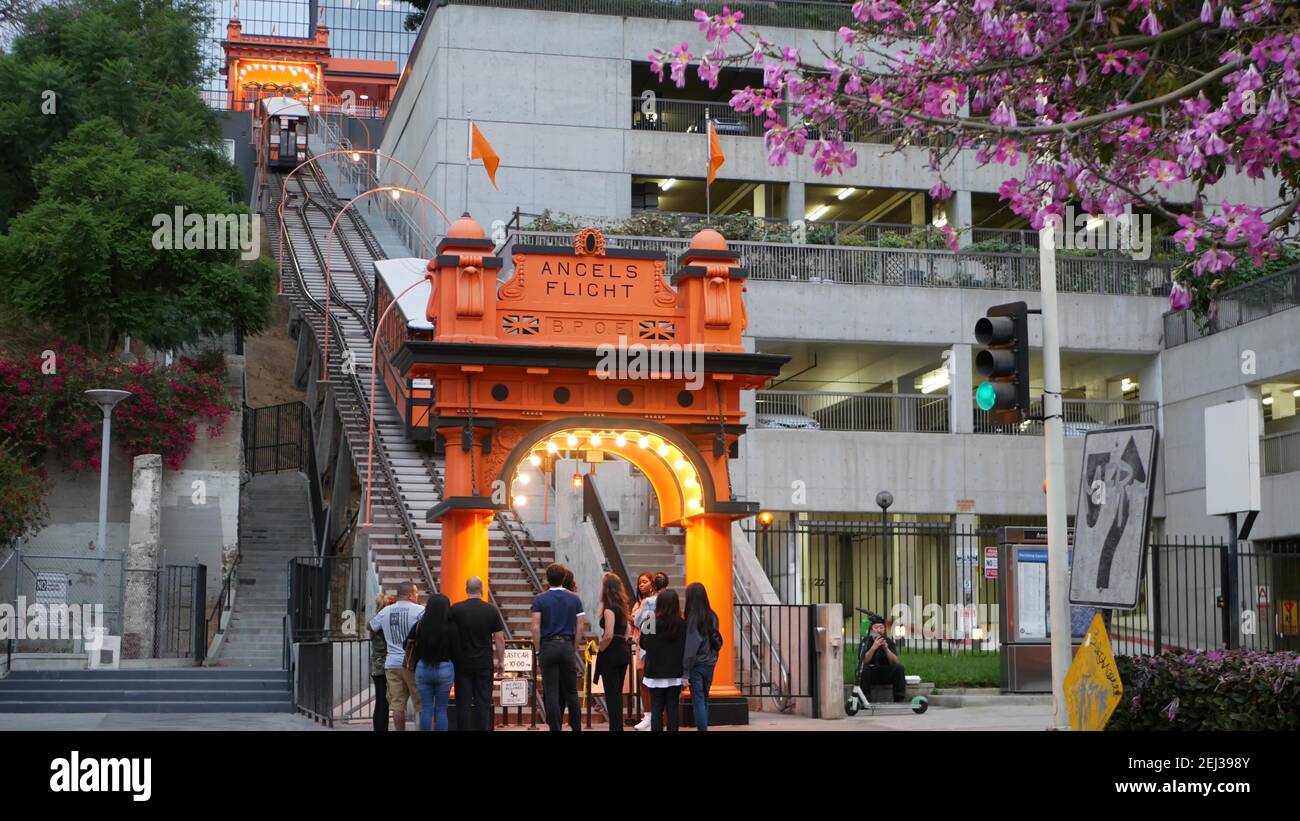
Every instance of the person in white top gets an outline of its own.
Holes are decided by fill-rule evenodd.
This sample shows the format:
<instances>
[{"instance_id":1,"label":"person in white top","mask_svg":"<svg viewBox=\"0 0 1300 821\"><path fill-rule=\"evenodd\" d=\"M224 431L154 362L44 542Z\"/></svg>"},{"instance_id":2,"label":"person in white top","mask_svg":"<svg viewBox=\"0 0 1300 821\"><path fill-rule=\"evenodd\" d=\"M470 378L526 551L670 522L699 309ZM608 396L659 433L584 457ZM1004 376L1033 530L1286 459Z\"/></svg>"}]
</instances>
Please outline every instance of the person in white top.
<instances>
[{"instance_id":1,"label":"person in white top","mask_svg":"<svg viewBox=\"0 0 1300 821\"><path fill-rule=\"evenodd\" d=\"M397 601L381 610L368 624L372 629L383 633L387 646L387 655L384 666L390 707L395 731L405 731L407 698L412 700L416 716L420 714L420 703L413 672L404 668L405 651L404 644L411 630L419 620L425 608L418 604L419 594L414 582L407 581L399 584L397 590Z\"/></svg>"}]
</instances>

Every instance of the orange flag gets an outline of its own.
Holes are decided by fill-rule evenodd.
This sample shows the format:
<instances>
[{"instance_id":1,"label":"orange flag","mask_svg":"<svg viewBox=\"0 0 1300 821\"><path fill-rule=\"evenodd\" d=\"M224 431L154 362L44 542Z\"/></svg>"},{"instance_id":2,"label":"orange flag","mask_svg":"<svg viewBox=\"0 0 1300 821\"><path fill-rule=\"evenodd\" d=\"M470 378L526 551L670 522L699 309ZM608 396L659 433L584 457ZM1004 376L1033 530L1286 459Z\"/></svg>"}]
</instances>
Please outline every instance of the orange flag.
<instances>
[{"instance_id":1,"label":"orange flag","mask_svg":"<svg viewBox=\"0 0 1300 821\"><path fill-rule=\"evenodd\" d=\"M710 186L716 179L717 171L725 162L725 157L718 137L711 120L708 123L709 150L708 155L708 167L707 181Z\"/></svg>"},{"instance_id":2,"label":"orange flag","mask_svg":"<svg viewBox=\"0 0 1300 821\"><path fill-rule=\"evenodd\" d=\"M490 181L494 188L498 188L495 179L495 174L500 162L499 156L495 152L475 124L471 123L472 135L471 146L471 159L481 159Z\"/></svg>"}]
</instances>

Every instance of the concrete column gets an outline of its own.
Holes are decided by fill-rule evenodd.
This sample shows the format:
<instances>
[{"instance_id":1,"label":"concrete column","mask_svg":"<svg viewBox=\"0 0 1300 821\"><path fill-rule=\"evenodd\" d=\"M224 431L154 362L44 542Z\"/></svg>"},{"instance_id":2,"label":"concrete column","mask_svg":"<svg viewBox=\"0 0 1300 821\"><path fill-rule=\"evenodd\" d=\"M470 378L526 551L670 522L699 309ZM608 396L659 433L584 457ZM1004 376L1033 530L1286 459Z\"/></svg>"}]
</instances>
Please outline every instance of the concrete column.
<instances>
[{"instance_id":1,"label":"concrete column","mask_svg":"<svg viewBox=\"0 0 1300 821\"><path fill-rule=\"evenodd\" d=\"M1274 388L1271 394L1273 401L1271 405L1271 418L1275 420L1295 415L1296 403L1292 388Z\"/></svg>"},{"instance_id":2,"label":"concrete column","mask_svg":"<svg viewBox=\"0 0 1300 821\"><path fill-rule=\"evenodd\" d=\"M752 206L754 217L766 217L766 198L767 188L766 184L759 184L753 189L752 200Z\"/></svg>"},{"instance_id":3,"label":"concrete column","mask_svg":"<svg viewBox=\"0 0 1300 821\"><path fill-rule=\"evenodd\" d=\"M353 458L345 433L340 429L338 436L337 458L333 475L329 505L331 513L331 524L325 548L330 547L346 525L346 516L350 501L352 488ZM364 499L365 490L364 486L365 476L362 476L362 498Z\"/></svg>"},{"instance_id":4,"label":"concrete column","mask_svg":"<svg viewBox=\"0 0 1300 821\"><path fill-rule=\"evenodd\" d=\"M816 630L815 659L818 669L818 691L815 695L818 701L820 718L828 720L836 720L845 718L844 705L846 699L844 683L844 640L843 609L839 604L815 605L815 624Z\"/></svg>"},{"instance_id":5,"label":"concrete column","mask_svg":"<svg viewBox=\"0 0 1300 821\"><path fill-rule=\"evenodd\" d=\"M974 377L970 344L960 343L951 347L949 396L950 408L950 431L954 433L973 433L973 381Z\"/></svg>"},{"instance_id":6,"label":"concrete column","mask_svg":"<svg viewBox=\"0 0 1300 821\"><path fill-rule=\"evenodd\" d=\"M125 597L123 603L123 626L122 657L134 659L153 657L159 560L161 548L161 514L162 458L160 454L144 454L134 458L133 463L128 545L124 563L125 581Z\"/></svg>"},{"instance_id":7,"label":"concrete column","mask_svg":"<svg viewBox=\"0 0 1300 821\"><path fill-rule=\"evenodd\" d=\"M792 182L788 185L786 201L786 219L791 222L804 220L806 212L806 188L804 182Z\"/></svg>"},{"instance_id":8,"label":"concrete column","mask_svg":"<svg viewBox=\"0 0 1300 821\"><path fill-rule=\"evenodd\" d=\"M317 469L321 472L321 479L329 468L332 450L336 437L336 414L334 392L327 387L325 391L324 405L318 422L316 426L316 440L315 444Z\"/></svg>"},{"instance_id":9,"label":"concrete column","mask_svg":"<svg viewBox=\"0 0 1300 821\"><path fill-rule=\"evenodd\" d=\"M926 196L925 192L919 192L910 198L911 222L914 225L923 226L928 224L925 216Z\"/></svg>"},{"instance_id":10,"label":"concrete column","mask_svg":"<svg viewBox=\"0 0 1300 821\"><path fill-rule=\"evenodd\" d=\"M971 191L955 191L952 197L945 201L945 214L949 224L958 234L960 247L970 246L973 240L970 230L973 218L972 214Z\"/></svg>"},{"instance_id":11,"label":"concrete column","mask_svg":"<svg viewBox=\"0 0 1300 821\"><path fill-rule=\"evenodd\" d=\"M917 430L916 415L916 405L914 400L896 400L895 428L901 432L910 432ZM893 381L893 392L897 394L917 394L914 376L905 376Z\"/></svg>"}]
</instances>

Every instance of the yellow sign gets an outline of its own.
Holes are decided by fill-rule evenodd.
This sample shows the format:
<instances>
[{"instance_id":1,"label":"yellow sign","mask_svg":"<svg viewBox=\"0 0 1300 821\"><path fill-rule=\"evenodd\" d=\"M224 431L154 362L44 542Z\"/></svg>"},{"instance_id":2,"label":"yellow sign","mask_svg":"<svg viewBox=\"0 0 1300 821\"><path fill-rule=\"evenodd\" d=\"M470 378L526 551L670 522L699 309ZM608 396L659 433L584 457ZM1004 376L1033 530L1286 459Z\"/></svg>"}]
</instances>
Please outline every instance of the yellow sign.
<instances>
[{"instance_id":1,"label":"yellow sign","mask_svg":"<svg viewBox=\"0 0 1300 821\"><path fill-rule=\"evenodd\" d=\"M1094 618L1083 641L1076 654L1065 680L1065 699L1071 728L1076 731L1101 731L1122 698L1123 689L1102 617L1099 612Z\"/></svg>"},{"instance_id":2,"label":"yellow sign","mask_svg":"<svg viewBox=\"0 0 1300 821\"><path fill-rule=\"evenodd\" d=\"M1281 626L1281 633L1284 635L1295 635L1300 634L1300 608L1297 608L1297 600L1284 600L1280 602Z\"/></svg>"}]
</instances>

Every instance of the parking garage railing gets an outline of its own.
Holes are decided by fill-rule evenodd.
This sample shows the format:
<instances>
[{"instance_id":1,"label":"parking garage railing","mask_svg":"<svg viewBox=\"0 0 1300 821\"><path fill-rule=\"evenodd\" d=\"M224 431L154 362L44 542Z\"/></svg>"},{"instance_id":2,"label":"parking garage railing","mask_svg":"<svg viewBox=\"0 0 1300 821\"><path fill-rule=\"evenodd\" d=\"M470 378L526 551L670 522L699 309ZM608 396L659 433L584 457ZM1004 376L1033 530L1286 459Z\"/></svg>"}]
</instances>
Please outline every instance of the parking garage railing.
<instances>
[{"instance_id":1,"label":"parking garage railing","mask_svg":"<svg viewBox=\"0 0 1300 821\"><path fill-rule=\"evenodd\" d=\"M824 284L875 285L1023 290L1039 290L1039 255L896 248L881 248L743 241L728 241L729 247L738 252L751 280ZM1057 287L1059 292L1146 296L1167 295L1175 262L1170 261L1057 255ZM677 256L688 249L689 238L611 235L606 237L611 247L662 251L669 256L667 273L673 274ZM510 235L513 242L521 244L568 245L573 241L571 233L532 231L526 229Z\"/></svg>"},{"instance_id":2,"label":"parking garage railing","mask_svg":"<svg viewBox=\"0 0 1300 821\"><path fill-rule=\"evenodd\" d=\"M842 431L874 431L936 433L947 433L950 429L949 397L920 394L866 393L769 390L756 392L756 427L774 429Z\"/></svg>"},{"instance_id":3,"label":"parking garage railing","mask_svg":"<svg viewBox=\"0 0 1300 821\"><path fill-rule=\"evenodd\" d=\"M448 0L449 5L467 5L566 13L602 14L624 17L694 21L694 11L699 8L711 14L721 13L724 7L744 12L744 26L773 26L830 31L855 24L850 4L845 2L821 2L814 0L729 0L722 2L688 0Z\"/></svg>"},{"instance_id":4,"label":"parking garage railing","mask_svg":"<svg viewBox=\"0 0 1300 821\"><path fill-rule=\"evenodd\" d=\"M1275 434L1261 437L1261 451L1264 475L1274 475L1300 471L1300 430Z\"/></svg>"},{"instance_id":5,"label":"parking garage railing","mask_svg":"<svg viewBox=\"0 0 1300 821\"><path fill-rule=\"evenodd\" d=\"M1068 399L1063 401L1064 433L1067 438L1083 437L1090 431L1130 425L1156 425L1159 403L1151 401L1109 400L1088 400ZM997 424L992 421L989 413L975 407L974 412L974 433L986 434L1042 436L1044 432L1043 422L1037 418L1032 418L1020 423L1007 425ZM1041 401L1036 400L1031 403L1031 417L1042 417Z\"/></svg>"}]
</instances>

